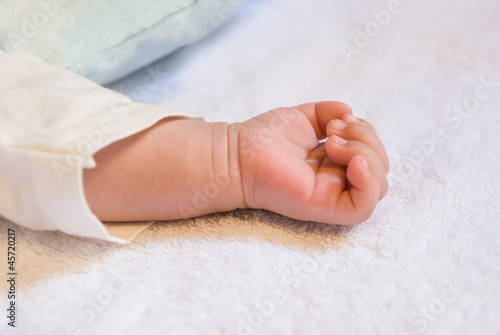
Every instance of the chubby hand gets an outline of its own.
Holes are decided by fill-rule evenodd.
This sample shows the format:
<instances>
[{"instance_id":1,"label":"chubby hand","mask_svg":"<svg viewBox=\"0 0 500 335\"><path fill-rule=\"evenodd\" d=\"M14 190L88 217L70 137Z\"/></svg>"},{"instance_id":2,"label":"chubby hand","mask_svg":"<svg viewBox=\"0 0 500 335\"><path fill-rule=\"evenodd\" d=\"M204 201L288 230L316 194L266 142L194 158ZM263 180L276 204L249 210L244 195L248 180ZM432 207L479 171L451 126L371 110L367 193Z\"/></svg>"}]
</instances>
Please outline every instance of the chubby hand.
<instances>
[{"instance_id":1,"label":"chubby hand","mask_svg":"<svg viewBox=\"0 0 500 335\"><path fill-rule=\"evenodd\" d=\"M339 102L323 102L306 104L291 108L280 108L255 117L245 122L230 125L226 123L209 123L186 119L166 119L145 130L107 146L94 155L97 167L84 170L84 184L86 199L93 213L102 221L170 220L247 207L267 209L296 219L334 224L353 224L362 222L370 216L378 202L387 192L388 159L383 146L372 126L366 121L353 118L351 107Z\"/></svg>"},{"instance_id":2,"label":"chubby hand","mask_svg":"<svg viewBox=\"0 0 500 335\"><path fill-rule=\"evenodd\" d=\"M332 224L349 225L364 222L371 215L378 201L384 197L388 189L387 175L389 168L389 161L383 145L372 125L364 120L354 117L350 106L340 102L322 102L306 104L290 108L280 108L257 116L239 125L238 140L239 162L245 206L252 208L262 208L297 219Z\"/></svg>"}]
</instances>

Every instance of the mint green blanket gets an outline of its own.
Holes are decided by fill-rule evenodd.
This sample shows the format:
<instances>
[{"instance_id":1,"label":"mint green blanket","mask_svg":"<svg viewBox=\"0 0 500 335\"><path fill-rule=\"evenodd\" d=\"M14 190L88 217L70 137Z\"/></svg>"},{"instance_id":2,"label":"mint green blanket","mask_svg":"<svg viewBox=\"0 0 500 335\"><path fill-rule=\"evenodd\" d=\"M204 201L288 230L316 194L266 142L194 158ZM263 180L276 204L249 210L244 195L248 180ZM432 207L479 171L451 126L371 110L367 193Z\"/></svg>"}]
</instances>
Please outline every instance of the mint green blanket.
<instances>
[{"instance_id":1,"label":"mint green blanket","mask_svg":"<svg viewBox=\"0 0 500 335\"><path fill-rule=\"evenodd\" d=\"M14 1L0 1L0 49L4 51L25 51L35 54L50 63L63 67L100 83L108 83L134 71L143 66L183 46L193 42L211 31L225 21L244 0L89 0L85 1L67 0L18 0Z\"/></svg>"}]
</instances>

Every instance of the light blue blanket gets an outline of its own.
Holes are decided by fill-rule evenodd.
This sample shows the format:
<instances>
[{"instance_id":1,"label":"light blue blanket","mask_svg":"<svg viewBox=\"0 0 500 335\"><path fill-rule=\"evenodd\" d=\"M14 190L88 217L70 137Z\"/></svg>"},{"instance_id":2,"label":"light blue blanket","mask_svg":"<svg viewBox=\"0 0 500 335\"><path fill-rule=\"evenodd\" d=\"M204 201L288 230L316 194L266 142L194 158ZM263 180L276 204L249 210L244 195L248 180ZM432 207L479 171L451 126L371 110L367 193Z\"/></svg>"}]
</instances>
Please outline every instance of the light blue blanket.
<instances>
[{"instance_id":1,"label":"light blue blanket","mask_svg":"<svg viewBox=\"0 0 500 335\"><path fill-rule=\"evenodd\" d=\"M226 20L245 0L89 0L85 1L65 0L22 0L10 1L0 0L0 49L7 51L25 51L35 54L50 63L63 67L100 83L108 83L134 71L143 66L183 46L193 42L211 31Z\"/></svg>"}]
</instances>

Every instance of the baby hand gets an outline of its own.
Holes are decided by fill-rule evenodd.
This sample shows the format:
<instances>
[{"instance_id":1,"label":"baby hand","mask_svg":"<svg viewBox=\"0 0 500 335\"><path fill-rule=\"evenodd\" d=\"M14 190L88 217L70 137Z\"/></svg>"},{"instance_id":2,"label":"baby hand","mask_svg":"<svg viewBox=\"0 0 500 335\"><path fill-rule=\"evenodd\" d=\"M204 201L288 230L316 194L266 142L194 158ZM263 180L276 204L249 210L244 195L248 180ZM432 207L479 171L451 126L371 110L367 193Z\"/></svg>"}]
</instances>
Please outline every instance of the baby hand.
<instances>
[{"instance_id":1,"label":"baby hand","mask_svg":"<svg viewBox=\"0 0 500 335\"><path fill-rule=\"evenodd\" d=\"M360 223L368 219L379 200L383 198L388 188L387 175L389 168L388 158L383 145L371 124L364 120L354 117L350 107L340 102L323 102L306 104L291 108L281 108L260 115L241 124L239 132L239 162L245 203L247 207L267 209L296 219L343 225Z\"/></svg>"}]
</instances>

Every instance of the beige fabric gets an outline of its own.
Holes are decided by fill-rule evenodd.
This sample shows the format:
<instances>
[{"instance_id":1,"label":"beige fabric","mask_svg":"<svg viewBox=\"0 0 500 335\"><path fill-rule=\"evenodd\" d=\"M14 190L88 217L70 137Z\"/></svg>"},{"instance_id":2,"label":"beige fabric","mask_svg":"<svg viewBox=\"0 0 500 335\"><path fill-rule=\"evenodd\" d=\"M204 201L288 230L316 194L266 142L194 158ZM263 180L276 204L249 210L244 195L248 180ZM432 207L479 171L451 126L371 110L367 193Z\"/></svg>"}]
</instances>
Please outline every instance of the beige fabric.
<instances>
[{"instance_id":1,"label":"beige fabric","mask_svg":"<svg viewBox=\"0 0 500 335\"><path fill-rule=\"evenodd\" d=\"M140 233L151 226L156 221L145 221L143 222L114 222L104 223L104 227L110 235L127 241L131 241L137 237Z\"/></svg>"}]
</instances>

